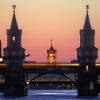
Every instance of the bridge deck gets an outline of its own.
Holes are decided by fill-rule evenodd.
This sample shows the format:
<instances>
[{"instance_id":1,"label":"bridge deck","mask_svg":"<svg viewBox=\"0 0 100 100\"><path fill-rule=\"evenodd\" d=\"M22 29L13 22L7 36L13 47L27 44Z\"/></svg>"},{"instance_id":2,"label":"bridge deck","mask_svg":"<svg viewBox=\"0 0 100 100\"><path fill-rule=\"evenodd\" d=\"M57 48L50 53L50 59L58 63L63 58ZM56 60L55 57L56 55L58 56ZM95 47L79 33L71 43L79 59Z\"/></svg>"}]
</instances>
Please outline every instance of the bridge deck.
<instances>
[{"instance_id":1,"label":"bridge deck","mask_svg":"<svg viewBox=\"0 0 100 100\"><path fill-rule=\"evenodd\" d=\"M78 62L77 64L71 63L24 63L22 64L24 68L27 67L53 67L51 66L60 67L78 67L79 66Z\"/></svg>"},{"instance_id":2,"label":"bridge deck","mask_svg":"<svg viewBox=\"0 0 100 100\"><path fill-rule=\"evenodd\" d=\"M35 67L53 67L51 66L60 67L79 67L79 63L22 63L22 65L25 69L26 68L32 67L30 68ZM0 63L0 67L6 67L6 64L4 63ZM100 63L96 63L95 65L96 67L100 67Z\"/></svg>"}]
</instances>

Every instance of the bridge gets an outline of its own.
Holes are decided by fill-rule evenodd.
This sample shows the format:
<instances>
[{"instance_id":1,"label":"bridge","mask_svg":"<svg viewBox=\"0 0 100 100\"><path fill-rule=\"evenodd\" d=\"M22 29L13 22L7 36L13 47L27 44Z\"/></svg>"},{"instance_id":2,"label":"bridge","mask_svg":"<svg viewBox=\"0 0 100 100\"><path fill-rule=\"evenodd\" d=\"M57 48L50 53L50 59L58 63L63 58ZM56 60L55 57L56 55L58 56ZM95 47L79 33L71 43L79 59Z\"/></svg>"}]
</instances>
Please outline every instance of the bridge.
<instances>
[{"instance_id":1,"label":"bridge","mask_svg":"<svg viewBox=\"0 0 100 100\"><path fill-rule=\"evenodd\" d=\"M77 63L66 63L68 62L62 63L57 63L56 60L56 54L57 50L54 49L51 40L51 46L49 50L47 50L47 62L43 63L28 62L30 63L25 62L25 58L27 55L25 54L25 50L21 45L21 38L22 30L18 28L15 12L16 5L13 5L13 15L11 24L10 29L7 29L7 47L3 48L3 56L1 56L1 52L0 53L0 57L2 57L3 61L4 62L0 62L0 74L4 79L4 80L0 86L0 91L4 93L4 96L23 96L27 95L27 92L26 85L32 83L30 84L35 84L40 83L44 84L48 83L49 85L50 81L42 81L44 82L36 81L32 81L36 78L42 75L49 74L58 74L63 76L67 78L70 78L65 74L71 74L71 73L75 74L75 81L71 80L69 81L71 82L65 81L53 81L50 83L54 84L60 83L61 84L65 83L66 84L70 84L74 83L76 85L77 83L78 92L78 96L97 96L100 90L100 86L97 81L98 77L98 76L100 73L100 63L96 63L96 59L98 58L98 50L95 46L94 44L94 40L95 30L91 28L91 24L90 22L88 10L89 10L89 5L86 6L86 16L84 24L83 29L80 30L80 46L76 49L77 51L77 59L80 61ZM29 81L25 80L26 74L31 74L29 73L37 74L34 78ZM0 43L0 49L1 47L1 41ZM1 49L0 50L1 51L2 51Z\"/></svg>"},{"instance_id":2,"label":"bridge","mask_svg":"<svg viewBox=\"0 0 100 100\"><path fill-rule=\"evenodd\" d=\"M26 62L22 63L22 67L25 73L42 73L40 74L47 73L53 73L51 74L55 73L60 74L61 73L65 73L69 74L74 73L78 73L79 67L80 67L79 63L67 63L69 62L65 63L67 62L59 63L48 63L46 62L42 63L44 62L40 63L39 62L37 63L29 63L31 62L25 63ZM6 63L0 63L0 72L3 73L4 72L3 69L4 71L6 67ZM99 75L100 73L99 68L100 70L100 63L96 63L95 65L96 71L98 74L96 75Z\"/></svg>"},{"instance_id":3,"label":"bridge","mask_svg":"<svg viewBox=\"0 0 100 100\"><path fill-rule=\"evenodd\" d=\"M67 81L59 82L61 81L57 82L53 82L49 81L48 82L34 81L35 82L30 81L30 84L41 84L39 83L43 84L47 84L45 83L49 84L51 83L55 84L59 83L60 85L61 83L64 84L66 83L67 84L71 83L70 84L76 83L77 79L76 79L78 74L79 68L80 67L79 63L70 63L66 62L58 63L49 63L45 62L43 64L43 62L41 63L37 62L39 63L34 63L33 61L33 63L29 61L28 62L24 62L22 63L22 67L24 71L24 73L28 75L29 74L37 74L35 78L34 76L34 79L40 76L47 74L58 74L63 76L67 78L69 78L64 74L75 74L75 81L72 80L72 82L65 82ZM2 63L4 62L0 63L0 72L2 75L6 75L5 74L6 63ZM96 69L96 72L97 78L100 74L100 63L96 63L95 65ZM27 86L27 81L29 80L28 77L25 83L26 83Z\"/></svg>"},{"instance_id":4,"label":"bridge","mask_svg":"<svg viewBox=\"0 0 100 100\"><path fill-rule=\"evenodd\" d=\"M26 62L22 63L22 66L25 72L28 73L32 73L37 72L38 74L38 69L42 71L40 73L46 72L45 73L48 71L49 72L56 73L54 72L55 70L58 74L58 71L60 73L64 72L62 73L66 72L64 73L72 73L77 72L78 74L78 70L80 66L79 63L70 63L66 62L60 63L48 63L46 62L42 63L44 62L40 63L39 62L37 63L30 63L30 61L27 62L29 63L24 63ZM2 63L4 62L0 63L0 71L4 70L6 67L6 63ZM95 66L95 67L97 70L98 71L100 67L100 63L96 63Z\"/></svg>"}]
</instances>

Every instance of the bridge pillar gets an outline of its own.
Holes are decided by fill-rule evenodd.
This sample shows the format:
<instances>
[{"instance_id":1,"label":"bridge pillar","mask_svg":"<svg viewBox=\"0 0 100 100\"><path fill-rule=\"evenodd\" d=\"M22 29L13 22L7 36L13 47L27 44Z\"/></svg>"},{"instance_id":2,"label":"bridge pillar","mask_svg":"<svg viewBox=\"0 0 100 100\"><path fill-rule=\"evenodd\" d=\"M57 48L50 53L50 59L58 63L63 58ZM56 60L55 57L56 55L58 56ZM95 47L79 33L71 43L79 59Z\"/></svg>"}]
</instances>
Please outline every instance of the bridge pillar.
<instances>
[{"instance_id":1,"label":"bridge pillar","mask_svg":"<svg viewBox=\"0 0 100 100\"><path fill-rule=\"evenodd\" d=\"M25 95L24 84L25 84L24 79L24 75L23 71L22 64L21 62L8 62L7 65L5 72L5 84L6 88L5 89L4 96L24 96Z\"/></svg>"},{"instance_id":2,"label":"bridge pillar","mask_svg":"<svg viewBox=\"0 0 100 100\"><path fill-rule=\"evenodd\" d=\"M96 72L95 65L90 62L83 62L85 63L80 63L80 66L78 76L78 96L97 96L98 95L97 86Z\"/></svg>"}]
</instances>

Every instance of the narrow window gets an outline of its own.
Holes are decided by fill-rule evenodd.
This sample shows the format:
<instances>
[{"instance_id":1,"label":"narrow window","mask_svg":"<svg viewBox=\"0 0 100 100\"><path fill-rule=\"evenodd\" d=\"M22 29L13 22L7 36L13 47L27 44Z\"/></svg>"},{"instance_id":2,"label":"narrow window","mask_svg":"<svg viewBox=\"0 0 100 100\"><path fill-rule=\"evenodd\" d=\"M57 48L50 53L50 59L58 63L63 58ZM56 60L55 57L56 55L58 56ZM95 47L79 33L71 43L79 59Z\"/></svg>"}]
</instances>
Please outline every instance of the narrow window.
<instances>
[{"instance_id":1,"label":"narrow window","mask_svg":"<svg viewBox=\"0 0 100 100\"><path fill-rule=\"evenodd\" d=\"M88 73L88 65L86 65L86 70Z\"/></svg>"},{"instance_id":2,"label":"narrow window","mask_svg":"<svg viewBox=\"0 0 100 100\"><path fill-rule=\"evenodd\" d=\"M50 56L53 56L51 53Z\"/></svg>"},{"instance_id":3,"label":"narrow window","mask_svg":"<svg viewBox=\"0 0 100 100\"><path fill-rule=\"evenodd\" d=\"M15 36L13 36L12 39L13 42L15 42Z\"/></svg>"}]
</instances>

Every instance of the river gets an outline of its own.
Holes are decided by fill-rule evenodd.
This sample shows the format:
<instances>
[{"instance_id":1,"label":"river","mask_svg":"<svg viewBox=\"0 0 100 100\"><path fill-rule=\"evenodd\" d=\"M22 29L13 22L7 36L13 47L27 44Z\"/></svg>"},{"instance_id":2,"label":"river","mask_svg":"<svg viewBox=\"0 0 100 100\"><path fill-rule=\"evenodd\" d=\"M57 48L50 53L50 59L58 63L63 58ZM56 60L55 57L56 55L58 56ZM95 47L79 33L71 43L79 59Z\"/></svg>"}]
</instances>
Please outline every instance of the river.
<instances>
[{"instance_id":1,"label":"river","mask_svg":"<svg viewBox=\"0 0 100 100\"><path fill-rule=\"evenodd\" d=\"M77 95L77 91L75 90L28 90L28 96L23 97L19 97L9 98L11 97L7 98L3 97L2 94L3 93L0 93L1 97L0 95L0 100L100 100L100 94L96 97L78 97Z\"/></svg>"}]
</instances>

